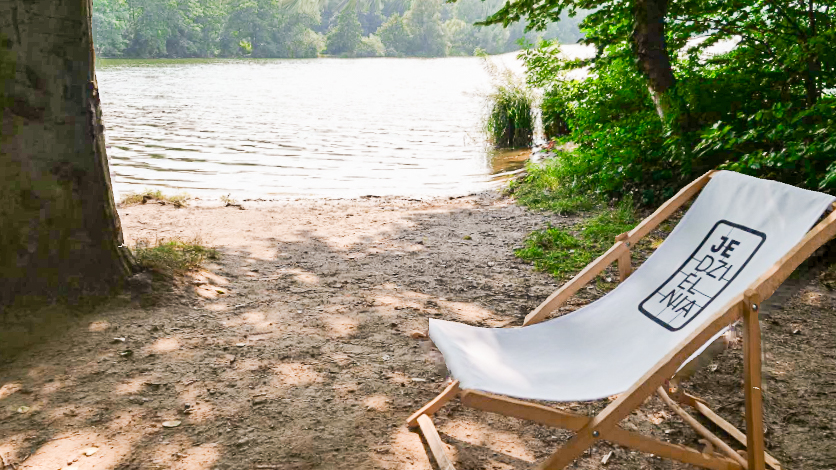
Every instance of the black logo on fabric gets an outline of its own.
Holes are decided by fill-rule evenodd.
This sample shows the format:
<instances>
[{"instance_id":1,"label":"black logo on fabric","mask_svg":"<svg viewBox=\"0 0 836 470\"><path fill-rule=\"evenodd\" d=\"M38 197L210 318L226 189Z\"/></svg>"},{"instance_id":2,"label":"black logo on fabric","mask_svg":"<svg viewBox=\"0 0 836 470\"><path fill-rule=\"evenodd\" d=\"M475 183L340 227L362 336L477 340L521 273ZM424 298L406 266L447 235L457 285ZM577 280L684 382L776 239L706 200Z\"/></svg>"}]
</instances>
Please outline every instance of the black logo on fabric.
<instances>
[{"instance_id":1,"label":"black logo on fabric","mask_svg":"<svg viewBox=\"0 0 836 470\"><path fill-rule=\"evenodd\" d=\"M659 287L639 305L639 310L650 319L671 331L680 330L697 316L734 280L764 243L767 237L764 233L724 220L716 223L690 257Z\"/></svg>"}]
</instances>

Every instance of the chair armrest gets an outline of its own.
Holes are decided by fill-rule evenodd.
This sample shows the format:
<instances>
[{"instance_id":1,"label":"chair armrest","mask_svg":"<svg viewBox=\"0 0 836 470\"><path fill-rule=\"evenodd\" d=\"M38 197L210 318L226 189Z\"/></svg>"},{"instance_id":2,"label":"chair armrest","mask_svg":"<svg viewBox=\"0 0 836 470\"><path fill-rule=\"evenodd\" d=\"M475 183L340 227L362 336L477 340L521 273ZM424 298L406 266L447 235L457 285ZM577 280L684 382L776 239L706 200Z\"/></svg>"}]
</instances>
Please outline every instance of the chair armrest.
<instances>
[{"instance_id":1,"label":"chair armrest","mask_svg":"<svg viewBox=\"0 0 836 470\"><path fill-rule=\"evenodd\" d=\"M526 316L523 326L527 326L542 321L548 313L552 312L558 308L581 288L603 271L608 266L616 260L623 254L630 251L625 241L618 241L610 249L594 261L588 265L573 278L552 294L541 304Z\"/></svg>"},{"instance_id":2,"label":"chair armrest","mask_svg":"<svg viewBox=\"0 0 836 470\"><path fill-rule=\"evenodd\" d=\"M686 202L698 194L716 172L716 170L711 170L689 184L683 188L675 195L663 204L652 214L627 233L626 241L632 245L637 242L653 230L663 221L669 217Z\"/></svg>"},{"instance_id":3,"label":"chair armrest","mask_svg":"<svg viewBox=\"0 0 836 470\"><path fill-rule=\"evenodd\" d=\"M652 214L637 225L634 229L618 236L616 243L606 252L591 263L526 316L522 326L527 326L541 321L551 312L557 309L579 290L625 253L629 253L630 246L648 234L686 202L697 194L705 186L716 171L712 169L682 189L673 197L667 201Z\"/></svg>"}]
</instances>

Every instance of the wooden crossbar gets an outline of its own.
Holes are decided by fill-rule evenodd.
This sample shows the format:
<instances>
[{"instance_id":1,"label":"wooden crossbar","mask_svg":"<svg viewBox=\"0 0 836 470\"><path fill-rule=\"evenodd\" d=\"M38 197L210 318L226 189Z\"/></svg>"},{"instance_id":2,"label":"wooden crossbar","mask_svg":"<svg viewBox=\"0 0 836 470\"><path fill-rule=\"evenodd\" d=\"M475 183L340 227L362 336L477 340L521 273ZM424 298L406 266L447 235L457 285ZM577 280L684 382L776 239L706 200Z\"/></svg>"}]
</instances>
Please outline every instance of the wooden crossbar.
<instances>
[{"instance_id":1,"label":"wooden crossbar","mask_svg":"<svg viewBox=\"0 0 836 470\"><path fill-rule=\"evenodd\" d=\"M664 403L674 411L684 421L709 442L743 467L747 469L747 461L727 444L714 434L712 433L677 404L668 396L663 387L658 387L657 393Z\"/></svg>"},{"instance_id":2,"label":"wooden crossbar","mask_svg":"<svg viewBox=\"0 0 836 470\"><path fill-rule=\"evenodd\" d=\"M682 394L677 397L671 397L683 404L687 405L693 408L706 418L712 422L740 443L745 446L747 445L747 439L745 434L712 410L701 400L687 394ZM778 460L773 457L769 453L765 453L765 463L775 470L783 470Z\"/></svg>"},{"instance_id":3,"label":"wooden crossbar","mask_svg":"<svg viewBox=\"0 0 836 470\"><path fill-rule=\"evenodd\" d=\"M588 416L577 414L537 404L472 390L464 390L460 398L461 402L464 406L530 421L547 426L577 431L583 428L592 419ZM721 457L706 455L692 448L662 441L617 427L599 438L622 446L710 469L741 469L746 468L734 461ZM737 456L742 462L742 457Z\"/></svg>"}]
</instances>

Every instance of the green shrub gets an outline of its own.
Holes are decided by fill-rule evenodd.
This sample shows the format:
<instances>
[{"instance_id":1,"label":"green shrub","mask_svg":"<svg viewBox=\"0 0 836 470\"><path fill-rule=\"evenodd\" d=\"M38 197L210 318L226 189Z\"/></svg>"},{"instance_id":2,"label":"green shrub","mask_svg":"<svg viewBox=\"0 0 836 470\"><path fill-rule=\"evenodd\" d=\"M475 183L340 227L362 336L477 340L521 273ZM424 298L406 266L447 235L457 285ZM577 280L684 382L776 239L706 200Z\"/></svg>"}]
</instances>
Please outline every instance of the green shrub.
<instances>
[{"instance_id":1,"label":"green shrub","mask_svg":"<svg viewBox=\"0 0 836 470\"><path fill-rule=\"evenodd\" d=\"M808 109L778 102L770 108L757 111L751 114L741 113L730 119L718 121L704 132L696 151L707 158L723 158L723 168L782 181L795 185L822 190L836 190L836 99L824 98Z\"/></svg>"},{"instance_id":2,"label":"green shrub","mask_svg":"<svg viewBox=\"0 0 836 470\"><path fill-rule=\"evenodd\" d=\"M363 37L356 51L356 57L381 57L385 55L385 48L381 40L378 36L372 34L367 37Z\"/></svg>"}]
</instances>

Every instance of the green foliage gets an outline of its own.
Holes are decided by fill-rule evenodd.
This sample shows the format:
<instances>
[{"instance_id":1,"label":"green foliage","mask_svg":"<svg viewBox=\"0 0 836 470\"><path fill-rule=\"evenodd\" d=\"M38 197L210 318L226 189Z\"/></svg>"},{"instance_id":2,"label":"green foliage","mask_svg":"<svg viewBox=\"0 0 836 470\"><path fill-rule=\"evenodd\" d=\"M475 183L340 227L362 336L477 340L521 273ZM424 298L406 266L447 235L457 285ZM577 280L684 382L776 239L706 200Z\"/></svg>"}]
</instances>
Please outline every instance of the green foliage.
<instances>
[{"instance_id":1,"label":"green foliage","mask_svg":"<svg viewBox=\"0 0 836 470\"><path fill-rule=\"evenodd\" d=\"M172 204L176 207L184 207L187 203L189 197L187 194L183 193L175 195L167 195L158 190L145 189L144 191L137 193L131 193L124 196L120 202L120 205L125 206L139 204L144 204L150 201L155 201Z\"/></svg>"},{"instance_id":2,"label":"green foliage","mask_svg":"<svg viewBox=\"0 0 836 470\"><path fill-rule=\"evenodd\" d=\"M752 114L740 113L732 119L717 122L705 131L697 148L698 153L709 157L719 154L728 160L722 167L744 173L759 175L797 185L822 190L836 191L836 100L828 97L820 100L809 109L778 103L767 109L760 110Z\"/></svg>"},{"instance_id":3,"label":"green foliage","mask_svg":"<svg viewBox=\"0 0 836 470\"><path fill-rule=\"evenodd\" d=\"M501 27L476 27L472 23L482 19L501 5L502 0L462 0L452 5L438 0L94 0L93 17L95 52L102 57L146 58L223 57L315 57L325 49L324 36L331 30L333 37L328 52L339 55L353 55L362 47L362 55L377 55L377 44L372 35L379 36L390 55L442 56L448 54L448 33L443 22L454 18L464 23L464 29L457 30L457 42L451 45L457 54L471 54L476 46L495 53L517 50L517 40L526 34L521 26L506 30ZM552 24L543 35L574 42L580 37L576 19L563 18L561 24ZM360 36L368 38L363 47L356 37L357 25L359 21ZM408 26L403 22L407 16L412 23Z\"/></svg>"},{"instance_id":4,"label":"green foliage","mask_svg":"<svg viewBox=\"0 0 836 470\"><path fill-rule=\"evenodd\" d=\"M570 168L566 168L567 160L559 158L551 158L539 163L527 163L526 172L522 180L515 180L510 183L509 190L520 204L535 210L548 210L565 215L571 215L581 212L589 211L601 205L601 198L592 192L580 191L565 183Z\"/></svg>"},{"instance_id":5,"label":"green foliage","mask_svg":"<svg viewBox=\"0 0 836 470\"><path fill-rule=\"evenodd\" d=\"M527 237L523 248L515 251L516 256L533 263L536 269L546 271L560 279L568 277L577 272L612 246L614 237L629 230L637 223L631 198L626 198L614 209L606 210L576 226L574 231L551 227L534 232Z\"/></svg>"},{"instance_id":6,"label":"green foliage","mask_svg":"<svg viewBox=\"0 0 836 470\"><path fill-rule=\"evenodd\" d=\"M381 40L378 36L372 34L367 37L362 38L360 44L357 49L356 54L357 57L381 57L385 55L386 50Z\"/></svg>"},{"instance_id":7,"label":"green foliage","mask_svg":"<svg viewBox=\"0 0 836 470\"><path fill-rule=\"evenodd\" d=\"M385 48L386 55L393 56L405 55L410 46L412 39L412 34L402 15L394 14L378 29L377 34L380 38Z\"/></svg>"},{"instance_id":8,"label":"green foliage","mask_svg":"<svg viewBox=\"0 0 836 470\"><path fill-rule=\"evenodd\" d=\"M517 76L510 70L498 67L485 57L485 64L493 82L493 90L486 98L486 115L484 125L485 131L493 145L500 148L513 148L531 146L532 138L535 123L533 107L534 103L534 95L521 78Z\"/></svg>"},{"instance_id":9,"label":"green foliage","mask_svg":"<svg viewBox=\"0 0 836 470\"><path fill-rule=\"evenodd\" d=\"M441 20L441 0L413 0L411 9L403 17L412 38L410 50L411 55L442 56L447 55L448 46Z\"/></svg>"},{"instance_id":10,"label":"green foliage","mask_svg":"<svg viewBox=\"0 0 836 470\"><path fill-rule=\"evenodd\" d=\"M348 6L342 10L338 17L337 26L327 35L326 51L330 54L339 55L354 56L361 43L362 33L362 26L359 20L357 10L353 1Z\"/></svg>"},{"instance_id":11,"label":"green foliage","mask_svg":"<svg viewBox=\"0 0 836 470\"><path fill-rule=\"evenodd\" d=\"M147 240L139 240L132 251L137 262L140 267L158 272L167 275L181 274L190 270L198 269L206 259L217 259L218 255L217 250L203 246L198 238L189 241L177 240L158 240L153 243Z\"/></svg>"},{"instance_id":12,"label":"green foliage","mask_svg":"<svg viewBox=\"0 0 836 470\"><path fill-rule=\"evenodd\" d=\"M524 16L532 26L557 17L558 12L597 7L581 24L587 42L596 45L598 55L588 60L568 60L559 56L556 42L543 42L520 53L528 71L528 85L543 90L542 111L544 130L559 143L574 143L572 151L553 151L553 161L543 167L555 185L570 191L616 197L632 193L640 203L656 205L701 173L713 168L725 168L817 190L836 191L836 160L833 137L836 70L836 51L823 45L836 35L832 26L836 16L828 7L830 0L810 3L805 10L794 4L784 7L771 1L745 0L698 2L672 2L666 24L668 49L677 83L668 94L674 107L665 121L660 120L647 90L648 82L636 65L636 55L631 43L632 11L627 3L614 0L586 2L554 0L537 10L527 2L513 3L490 20L502 22ZM740 41L723 52L708 55L705 50L723 40ZM588 66L586 78L569 77L568 71ZM695 34L705 38L702 42L690 40ZM516 190L525 192L525 182ZM530 193L542 194L535 186Z\"/></svg>"}]
</instances>

